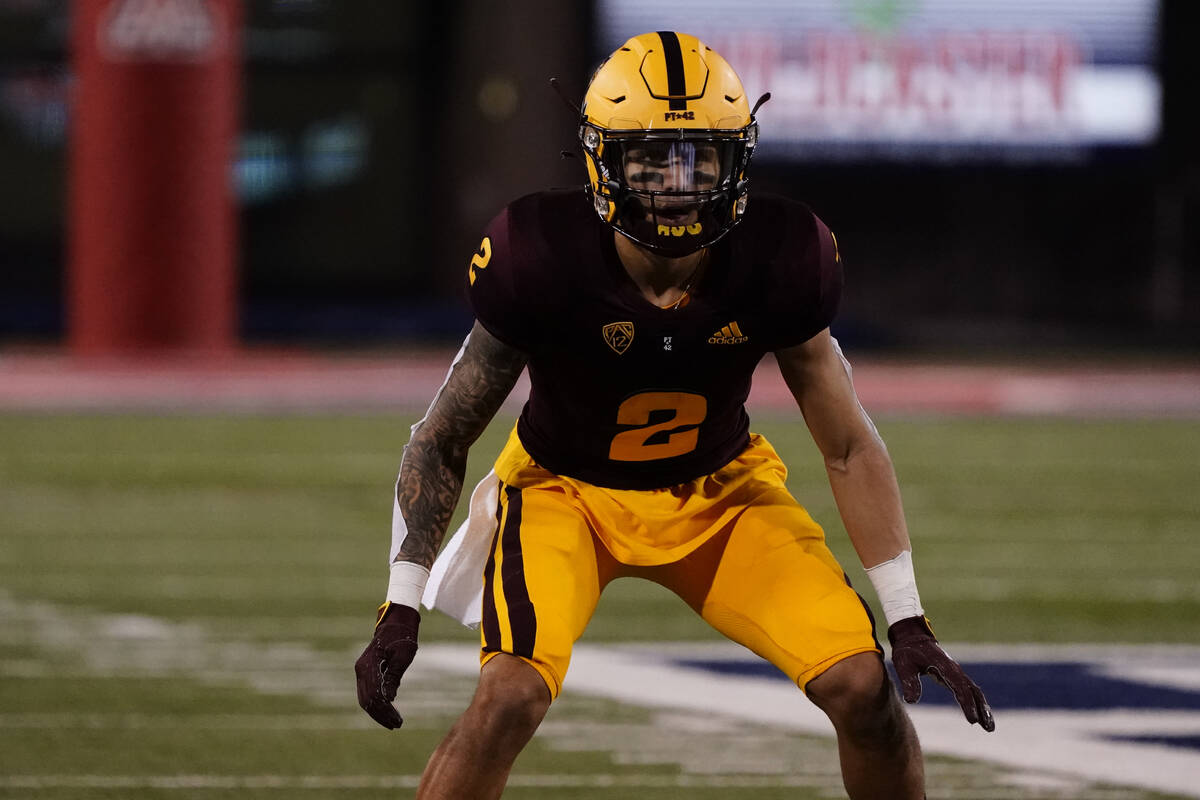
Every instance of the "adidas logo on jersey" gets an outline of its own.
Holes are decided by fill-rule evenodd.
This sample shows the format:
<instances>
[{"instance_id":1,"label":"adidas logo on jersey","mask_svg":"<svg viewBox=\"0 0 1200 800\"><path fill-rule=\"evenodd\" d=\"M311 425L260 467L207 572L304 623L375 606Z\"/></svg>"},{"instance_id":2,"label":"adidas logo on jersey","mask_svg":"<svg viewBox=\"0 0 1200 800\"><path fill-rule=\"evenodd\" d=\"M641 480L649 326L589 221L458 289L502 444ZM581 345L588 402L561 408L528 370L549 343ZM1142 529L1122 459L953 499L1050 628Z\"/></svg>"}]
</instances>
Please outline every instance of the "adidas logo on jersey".
<instances>
[{"instance_id":1,"label":"adidas logo on jersey","mask_svg":"<svg viewBox=\"0 0 1200 800\"><path fill-rule=\"evenodd\" d=\"M735 344L747 342L749 337L743 334L737 322L733 321L709 337L708 343L713 344Z\"/></svg>"}]
</instances>

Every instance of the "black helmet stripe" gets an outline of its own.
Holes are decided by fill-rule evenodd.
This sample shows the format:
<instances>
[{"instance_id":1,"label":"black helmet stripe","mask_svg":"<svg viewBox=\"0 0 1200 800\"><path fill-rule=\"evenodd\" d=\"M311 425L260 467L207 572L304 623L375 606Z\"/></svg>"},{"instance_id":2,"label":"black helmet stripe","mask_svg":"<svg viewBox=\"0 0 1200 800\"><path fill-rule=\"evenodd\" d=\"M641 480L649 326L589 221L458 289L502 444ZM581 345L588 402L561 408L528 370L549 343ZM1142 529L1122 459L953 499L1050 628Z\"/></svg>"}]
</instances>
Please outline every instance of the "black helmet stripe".
<instances>
[{"instance_id":1,"label":"black helmet stripe","mask_svg":"<svg viewBox=\"0 0 1200 800\"><path fill-rule=\"evenodd\" d=\"M658 35L663 43L664 55L668 81L669 110L686 110L686 83L681 45L675 32L669 31L658 31Z\"/></svg>"}]
</instances>

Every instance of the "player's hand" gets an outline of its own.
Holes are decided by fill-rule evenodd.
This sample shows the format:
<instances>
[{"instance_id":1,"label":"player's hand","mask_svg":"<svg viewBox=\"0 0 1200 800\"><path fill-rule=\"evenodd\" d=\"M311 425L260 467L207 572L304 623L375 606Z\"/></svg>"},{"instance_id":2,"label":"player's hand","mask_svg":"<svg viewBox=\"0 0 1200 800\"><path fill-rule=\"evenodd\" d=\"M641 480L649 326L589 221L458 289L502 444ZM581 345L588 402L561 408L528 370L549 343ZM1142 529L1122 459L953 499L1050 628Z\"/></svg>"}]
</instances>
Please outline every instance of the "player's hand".
<instances>
[{"instance_id":1,"label":"player's hand","mask_svg":"<svg viewBox=\"0 0 1200 800\"><path fill-rule=\"evenodd\" d=\"M928 674L951 691L968 721L973 724L978 723L986 731L994 731L995 725L991 710L982 691L938 643L925 617L910 617L896 622L888 629L888 638L892 646L892 660L902 688L902 696L907 703L915 703L920 699L922 691L920 675Z\"/></svg>"},{"instance_id":2,"label":"player's hand","mask_svg":"<svg viewBox=\"0 0 1200 800\"><path fill-rule=\"evenodd\" d=\"M380 608L373 638L355 664L358 702L371 718L387 729L398 729L404 720L392 704L402 677L416 654L420 615L416 609L401 604L386 603Z\"/></svg>"}]
</instances>

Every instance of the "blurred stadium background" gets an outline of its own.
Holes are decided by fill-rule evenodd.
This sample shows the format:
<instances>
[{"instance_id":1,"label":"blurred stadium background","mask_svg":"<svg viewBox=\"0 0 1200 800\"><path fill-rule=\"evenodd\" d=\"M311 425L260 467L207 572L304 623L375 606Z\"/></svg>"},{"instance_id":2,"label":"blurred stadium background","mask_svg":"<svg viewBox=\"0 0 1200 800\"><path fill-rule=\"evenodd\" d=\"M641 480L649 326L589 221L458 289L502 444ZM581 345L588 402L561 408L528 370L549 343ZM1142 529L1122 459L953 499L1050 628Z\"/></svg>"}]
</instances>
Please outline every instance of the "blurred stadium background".
<instances>
[{"instance_id":1,"label":"blurred stadium background","mask_svg":"<svg viewBox=\"0 0 1200 800\"><path fill-rule=\"evenodd\" d=\"M1200 225L1195 2L1188 0L622 0L415 3L317 0L0 0L0 798L380 797L410 794L425 758L470 693L472 633L427 614L428 655L407 683L405 732L384 736L355 708L349 673L383 586L391 485L402 447L471 321L461 287L485 222L509 199L543 187L582 184L572 113L547 83L552 75L579 98L597 61L632 33L672 27L698 34L729 57L753 95L769 90L754 185L803 199L837 232L847 264L847 293L835 331L854 363L860 392L889 442L904 487L926 602L942 637L978 669L998 708L998 736L981 744L929 696L917 725L932 749L930 798L1198 798L1200 789ZM632 583L609 590L577 665L579 676L521 762L508 797L839 797L833 742L804 723L803 699L772 700L770 679L726 650L668 594ZM811 443L766 369L751 410L794 468L789 483L825 526L843 564L854 565ZM671 668L670 682L724 674L695 707L628 691ZM520 404L510 404L474 452L469 480L481 476ZM672 643L665 668L636 643Z\"/></svg>"},{"instance_id":2,"label":"blurred stadium background","mask_svg":"<svg viewBox=\"0 0 1200 800\"><path fill-rule=\"evenodd\" d=\"M788 3L654 2L438 4L265 0L237 3L144 1L148 38L156 36L153 8L178 6L181 18L240 9L244 24L230 44L241 82L225 95L237 108L223 111L220 98L192 95L207 115L237 114L230 164L206 165L232 181L238 228L236 337L247 344L306 342L357 344L459 339L467 316L461 298L462 264L487 220L509 199L542 187L580 184L580 163L558 156L575 145L574 118L547 83L553 75L577 98L599 58L628 34L669 22L710 39L744 72L750 94L771 90L776 97L760 112L764 141L753 178L760 187L804 198L837 231L852 270L840 336L875 347L1043 350L1061 345L1195 348L1200 336L1200 278L1196 275L1197 133L1190 82L1197 69L1192 3L1149 0L1002 3L979 0L816 0ZM83 89L73 70L69 21L72 7L111 13L111 4L47 0L5 0L0 5L0 261L4 266L0 338L54 344L70 336L71 237L96 208L69 208L71 143L90 158L89 139L129 136L139 81L162 93L153 65L193 56L165 55L103 63L89 79L121 78L88 128L71 128L71 88ZM160 134L175 140L128 158L146 181L177 179L185 169L170 163L219 155L219 145L197 156L186 96L173 108L154 105L145 142ZM104 187L113 202L135 189L125 182ZM148 275L170 267L133 263L126 268ZM883 76L888 58L908 66Z\"/></svg>"}]
</instances>

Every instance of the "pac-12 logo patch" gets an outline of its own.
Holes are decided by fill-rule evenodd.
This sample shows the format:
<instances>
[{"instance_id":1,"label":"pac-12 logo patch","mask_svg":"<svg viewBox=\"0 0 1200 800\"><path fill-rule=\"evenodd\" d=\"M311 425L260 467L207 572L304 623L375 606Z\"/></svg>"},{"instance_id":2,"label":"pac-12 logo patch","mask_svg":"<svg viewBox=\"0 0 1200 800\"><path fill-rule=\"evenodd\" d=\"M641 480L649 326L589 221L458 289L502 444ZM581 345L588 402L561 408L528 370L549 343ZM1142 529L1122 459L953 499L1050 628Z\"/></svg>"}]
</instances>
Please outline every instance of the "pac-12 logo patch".
<instances>
[{"instance_id":1,"label":"pac-12 logo patch","mask_svg":"<svg viewBox=\"0 0 1200 800\"><path fill-rule=\"evenodd\" d=\"M602 328L602 335L607 345L618 354L623 354L630 346L634 337L634 326L631 321L609 323Z\"/></svg>"}]
</instances>

